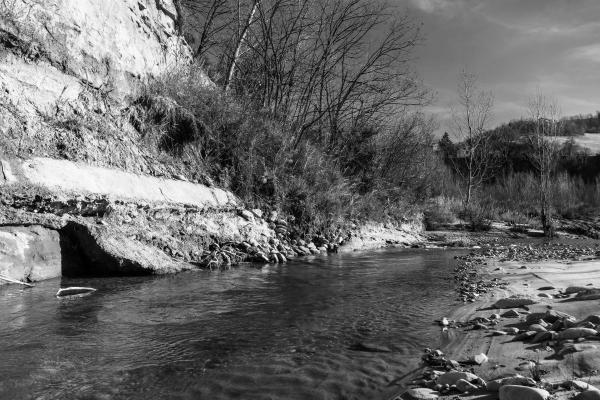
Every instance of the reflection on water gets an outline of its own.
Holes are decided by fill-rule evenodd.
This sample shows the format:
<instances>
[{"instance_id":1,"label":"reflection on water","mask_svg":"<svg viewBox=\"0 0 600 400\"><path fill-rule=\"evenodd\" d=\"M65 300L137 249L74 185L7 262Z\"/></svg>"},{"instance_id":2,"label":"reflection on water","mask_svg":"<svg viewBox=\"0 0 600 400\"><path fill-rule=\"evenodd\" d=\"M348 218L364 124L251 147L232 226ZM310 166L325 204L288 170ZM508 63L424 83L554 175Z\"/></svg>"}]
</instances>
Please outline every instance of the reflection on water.
<instances>
[{"instance_id":1,"label":"reflection on water","mask_svg":"<svg viewBox=\"0 0 600 400\"><path fill-rule=\"evenodd\" d=\"M440 331L431 321L441 317L452 305L452 258L456 253L442 251L387 250L364 254L348 254L314 258L281 266L269 265L259 268L248 266L218 273L192 272L172 276L152 277L53 280L40 283L33 289L0 286L0 297L3 306L0 310L0 398L79 399L317 399L376 398L394 389L394 382L415 365L423 346L440 343ZM54 296L60 286L92 286L99 290L90 296L61 301ZM390 353L371 353L352 350L352 345L363 341L390 348Z\"/></svg>"}]
</instances>

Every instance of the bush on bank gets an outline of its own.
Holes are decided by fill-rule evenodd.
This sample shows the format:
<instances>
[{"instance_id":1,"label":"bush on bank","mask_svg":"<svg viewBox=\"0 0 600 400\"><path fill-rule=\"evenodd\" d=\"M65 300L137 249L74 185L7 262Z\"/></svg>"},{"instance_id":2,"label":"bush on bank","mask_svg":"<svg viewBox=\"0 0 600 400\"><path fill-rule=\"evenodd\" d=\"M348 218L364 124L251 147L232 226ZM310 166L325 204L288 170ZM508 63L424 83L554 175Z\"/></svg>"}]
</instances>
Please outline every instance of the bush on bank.
<instances>
[{"instance_id":1,"label":"bush on bank","mask_svg":"<svg viewBox=\"0 0 600 400\"><path fill-rule=\"evenodd\" d=\"M199 68L193 67L174 71L144 88L129 110L129 119L141 134L146 145L159 148L165 163L178 163L189 178L208 184L213 182L232 191L252 207L278 210L291 217L299 236L332 235L358 221L371 220L385 222L410 220L420 209L416 204L430 195L434 182L432 178L439 164L432 148L432 122L419 113L405 113L393 121L379 121L375 124L356 127L344 134L347 139L334 146L329 145L315 135L304 135L301 141L289 134L290 128L285 121L241 97L230 96L220 90L205 87L198 78Z\"/></svg>"}]
</instances>

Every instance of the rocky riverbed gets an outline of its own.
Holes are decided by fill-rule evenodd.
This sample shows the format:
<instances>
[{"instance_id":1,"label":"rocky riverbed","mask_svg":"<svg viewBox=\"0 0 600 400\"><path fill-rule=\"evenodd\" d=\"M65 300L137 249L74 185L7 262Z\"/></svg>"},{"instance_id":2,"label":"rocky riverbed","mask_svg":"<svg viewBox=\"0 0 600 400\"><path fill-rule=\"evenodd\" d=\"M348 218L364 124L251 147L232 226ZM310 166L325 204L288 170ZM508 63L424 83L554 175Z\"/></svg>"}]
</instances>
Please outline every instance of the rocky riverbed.
<instances>
[{"instance_id":1,"label":"rocky riverbed","mask_svg":"<svg viewBox=\"0 0 600 400\"><path fill-rule=\"evenodd\" d=\"M436 320L448 345L441 349L425 349L422 368L398 399L427 399L448 398L519 400L530 399L600 399L600 379L596 376L600 363L600 308L597 301L600 297L600 252L596 242L579 243L550 242L529 244L488 246L459 258L455 273L459 300L463 303L452 314Z\"/></svg>"}]
</instances>

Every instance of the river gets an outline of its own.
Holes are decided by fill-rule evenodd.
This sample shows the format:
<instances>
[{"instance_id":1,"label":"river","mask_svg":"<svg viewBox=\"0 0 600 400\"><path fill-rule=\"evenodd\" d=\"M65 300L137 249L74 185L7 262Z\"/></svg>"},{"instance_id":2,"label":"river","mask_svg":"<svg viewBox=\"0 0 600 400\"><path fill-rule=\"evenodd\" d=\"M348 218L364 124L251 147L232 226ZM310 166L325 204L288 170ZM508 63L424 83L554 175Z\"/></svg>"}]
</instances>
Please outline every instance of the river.
<instances>
[{"instance_id":1,"label":"river","mask_svg":"<svg viewBox=\"0 0 600 400\"><path fill-rule=\"evenodd\" d=\"M361 253L348 253L297 260L285 265L245 266L222 272L189 272L176 275L151 277L58 279L41 282L29 290L14 285L0 287L0 399L384 399L396 390L399 379L416 366L424 346L437 346L444 337L433 321L442 317L455 305L452 272L456 251L392 249ZM88 297L61 300L54 297L58 287L91 286L99 290ZM359 343L390 352L372 352L356 347Z\"/></svg>"}]
</instances>

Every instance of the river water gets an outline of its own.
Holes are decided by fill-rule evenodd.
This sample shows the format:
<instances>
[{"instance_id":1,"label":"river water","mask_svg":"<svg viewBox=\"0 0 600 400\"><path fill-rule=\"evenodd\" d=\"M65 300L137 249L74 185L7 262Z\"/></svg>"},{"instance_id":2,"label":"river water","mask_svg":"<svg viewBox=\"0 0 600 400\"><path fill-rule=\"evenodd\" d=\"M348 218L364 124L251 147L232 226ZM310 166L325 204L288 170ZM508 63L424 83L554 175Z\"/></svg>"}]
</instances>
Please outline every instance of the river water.
<instances>
[{"instance_id":1,"label":"river water","mask_svg":"<svg viewBox=\"0 0 600 400\"><path fill-rule=\"evenodd\" d=\"M437 346L444 338L433 320L444 316L454 304L452 271L455 252L440 250L394 250L321 256L281 265L246 266L223 272L193 272L157 277L60 279L41 282L31 289L23 289L14 285L0 287L0 399L384 399L398 389L398 381L416 366L424 346ZM99 290L88 297L65 300L54 297L58 287L91 286ZM390 352L366 352L357 343L383 350Z\"/></svg>"}]
</instances>

